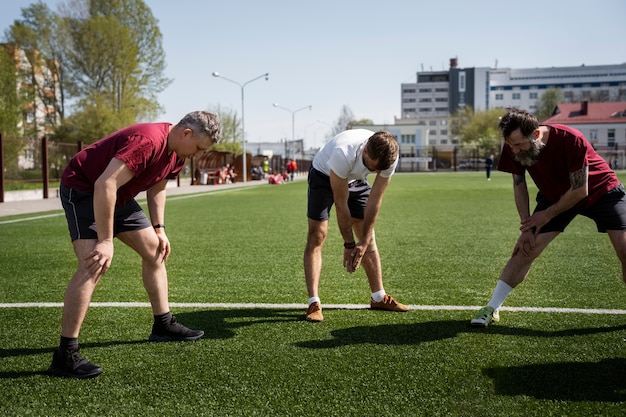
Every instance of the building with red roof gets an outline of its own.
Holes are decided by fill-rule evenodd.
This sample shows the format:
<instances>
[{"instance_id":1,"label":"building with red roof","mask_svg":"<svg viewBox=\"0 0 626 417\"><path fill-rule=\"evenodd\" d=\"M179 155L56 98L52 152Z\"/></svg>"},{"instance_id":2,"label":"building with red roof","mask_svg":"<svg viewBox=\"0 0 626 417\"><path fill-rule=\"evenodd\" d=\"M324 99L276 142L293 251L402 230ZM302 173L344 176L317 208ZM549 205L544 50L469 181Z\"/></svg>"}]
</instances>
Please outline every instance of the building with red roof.
<instances>
[{"instance_id":1,"label":"building with red roof","mask_svg":"<svg viewBox=\"0 0 626 417\"><path fill-rule=\"evenodd\" d=\"M578 103L561 103L557 105L551 117L543 120L541 124L564 124L580 130L600 154L615 168L624 169L626 161L624 155L626 148L626 102L590 102L585 101Z\"/></svg>"}]
</instances>

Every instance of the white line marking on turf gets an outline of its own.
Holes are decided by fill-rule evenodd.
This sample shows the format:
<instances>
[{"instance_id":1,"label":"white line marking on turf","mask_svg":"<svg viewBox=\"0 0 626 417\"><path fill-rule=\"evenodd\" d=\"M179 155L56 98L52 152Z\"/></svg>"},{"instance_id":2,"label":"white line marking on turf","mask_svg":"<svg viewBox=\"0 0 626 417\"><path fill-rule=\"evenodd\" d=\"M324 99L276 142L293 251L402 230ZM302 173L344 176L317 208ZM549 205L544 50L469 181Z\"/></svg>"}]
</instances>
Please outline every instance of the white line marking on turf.
<instances>
[{"instance_id":1,"label":"white line marking on turf","mask_svg":"<svg viewBox=\"0 0 626 417\"><path fill-rule=\"evenodd\" d=\"M215 308L238 309L306 309L306 304L270 303L180 303L172 302L169 306L180 308ZM626 310L618 309L593 309L571 308L541 307L501 307L501 311L522 312L559 313L584 314L601 314L626 315ZM444 310L451 311L460 310L464 311L471 310L471 311L478 310L482 306L459 306L437 305L409 305L409 310L426 310L431 311ZM22 303L0 303L0 308L48 308L53 307L58 308L63 307L63 302L26 302ZM90 307L145 308L151 307L149 302L91 302ZM352 310L369 308L368 304L323 304L324 309L348 309Z\"/></svg>"},{"instance_id":2,"label":"white line marking on turf","mask_svg":"<svg viewBox=\"0 0 626 417\"><path fill-rule=\"evenodd\" d=\"M11 220L8 220L0 221L0 224L5 224L21 222L26 221L42 219L52 217L62 216L65 213L56 213L58 214L53 214L45 215L30 217Z\"/></svg>"}]
</instances>

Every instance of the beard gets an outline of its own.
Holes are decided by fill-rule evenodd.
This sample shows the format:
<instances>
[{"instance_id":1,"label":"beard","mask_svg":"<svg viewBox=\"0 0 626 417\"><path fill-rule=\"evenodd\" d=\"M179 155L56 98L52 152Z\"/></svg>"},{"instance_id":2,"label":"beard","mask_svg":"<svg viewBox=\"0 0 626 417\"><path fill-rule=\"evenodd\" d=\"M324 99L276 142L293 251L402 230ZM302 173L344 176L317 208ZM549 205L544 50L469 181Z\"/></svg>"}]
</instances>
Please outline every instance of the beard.
<instances>
[{"instance_id":1,"label":"beard","mask_svg":"<svg viewBox=\"0 0 626 417\"><path fill-rule=\"evenodd\" d=\"M542 149L545 147L545 143L540 140L530 140L530 149L525 151L519 151L515 156L515 160L519 162L524 166L530 166L535 164L539 159L540 154Z\"/></svg>"}]
</instances>

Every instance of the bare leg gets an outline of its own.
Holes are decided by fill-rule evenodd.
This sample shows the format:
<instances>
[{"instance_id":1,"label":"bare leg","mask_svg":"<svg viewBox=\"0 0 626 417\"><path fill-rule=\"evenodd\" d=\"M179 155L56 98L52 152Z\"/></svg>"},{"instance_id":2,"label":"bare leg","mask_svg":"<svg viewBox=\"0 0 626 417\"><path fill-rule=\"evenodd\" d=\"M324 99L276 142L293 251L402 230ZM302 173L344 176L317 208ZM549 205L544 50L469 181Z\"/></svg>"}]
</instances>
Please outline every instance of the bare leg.
<instances>
[{"instance_id":1,"label":"bare leg","mask_svg":"<svg viewBox=\"0 0 626 417\"><path fill-rule=\"evenodd\" d=\"M318 290L322 265L322 250L328 231L328 221L315 221L308 218L308 230L307 241L304 253L304 267L307 290L309 297L319 297Z\"/></svg>"},{"instance_id":2,"label":"bare leg","mask_svg":"<svg viewBox=\"0 0 626 417\"><path fill-rule=\"evenodd\" d=\"M542 233L536 236L535 247L529 251L529 255L526 255L520 250L510 258L500 276L500 280L506 283L511 287L514 288L523 281L526 277L534 260L538 257L552 240L558 236L559 232L550 232L548 233Z\"/></svg>"},{"instance_id":3,"label":"bare leg","mask_svg":"<svg viewBox=\"0 0 626 417\"><path fill-rule=\"evenodd\" d=\"M607 232L609 236L611 242L622 265L622 275L623 281L626 285L626 231L622 230L609 230Z\"/></svg>"},{"instance_id":4,"label":"bare leg","mask_svg":"<svg viewBox=\"0 0 626 417\"><path fill-rule=\"evenodd\" d=\"M372 293L380 291L384 289L382 275L382 270L380 257L375 238L375 233L373 233L371 241L362 259L361 263L367 276L369 285ZM362 235L362 220L353 218L353 229L356 235L357 239L360 239Z\"/></svg>"},{"instance_id":5,"label":"bare leg","mask_svg":"<svg viewBox=\"0 0 626 417\"><path fill-rule=\"evenodd\" d=\"M152 309L154 315L160 315L169 312L168 291L168 278L165 264L159 251L159 241L154 231L150 228L140 230L121 233L117 237L134 250L142 257L142 280L148 296Z\"/></svg>"},{"instance_id":6,"label":"bare leg","mask_svg":"<svg viewBox=\"0 0 626 417\"><path fill-rule=\"evenodd\" d=\"M78 338L82 324L86 315L93 293L102 276L92 273L86 266L87 261L83 260L94 248L96 244L96 240L90 240L78 239L73 242L74 249L78 262L78 268L68 285L64 297L64 305L62 317L62 326L61 335L70 338Z\"/></svg>"}]
</instances>

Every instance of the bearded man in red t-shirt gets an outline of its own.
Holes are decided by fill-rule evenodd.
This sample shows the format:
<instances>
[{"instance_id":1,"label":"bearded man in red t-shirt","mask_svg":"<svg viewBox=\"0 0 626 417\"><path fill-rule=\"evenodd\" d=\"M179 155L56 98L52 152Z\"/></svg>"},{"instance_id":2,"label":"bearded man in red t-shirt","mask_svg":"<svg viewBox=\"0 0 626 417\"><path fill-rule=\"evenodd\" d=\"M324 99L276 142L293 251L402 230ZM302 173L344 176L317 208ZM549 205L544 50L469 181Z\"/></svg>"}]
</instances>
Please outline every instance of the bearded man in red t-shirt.
<instances>
[{"instance_id":1,"label":"bearded man in red t-shirt","mask_svg":"<svg viewBox=\"0 0 626 417\"><path fill-rule=\"evenodd\" d=\"M168 297L168 282L165 263L170 253L170 243L165 233L164 216L167 181L176 177L185 164L185 158L190 158L207 150L221 139L221 129L218 115L209 112L199 111L187 114L176 126L169 123L143 123L124 128L92 144L76 154L69 163L62 175L60 193L68 224L70 235L78 262L78 269L68 285L64 298L60 346L54 353L49 371L52 375L82 379L95 377L102 373L102 369L83 357L79 352L78 336L96 286L111 264L114 251L113 238L117 237L142 257L142 280L152 307L154 319L150 341L193 341L203 336L203 331L190 329L179 323L169 310ZM149 219L135 200L136 194L146 190Z\"/></svg>"},{"instance_id":2,"label":"bearded man in red t-shirt","mask_svg":"<svg viewBox=\"0 0 626 417\"><path fill-rule=\"evenodd\" d=\"M513 289L525 279L533 262L554 238L559 235L577 215L581 214L595 221L598 232L607 233L622 265L622 278L626 284L626 194L619 180L607 163L593 148L580 131L563 125L540 125L535 116L524 110L509 108L498 124L506 143L502 150L498 169L512 174L513 178L515 203L521 220L521 234L495 288L491 299L487 305L479 310L470 323L476 327L484 327L499 319L498 310ZM530 216L528 189L525 176L527 171L538 188L536 209Z\"/></svg>"}]
</instances>

